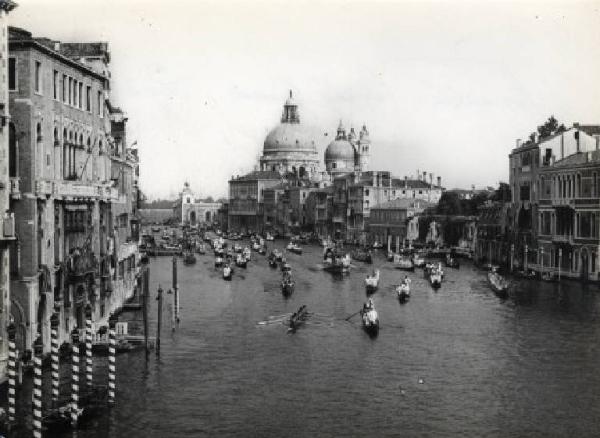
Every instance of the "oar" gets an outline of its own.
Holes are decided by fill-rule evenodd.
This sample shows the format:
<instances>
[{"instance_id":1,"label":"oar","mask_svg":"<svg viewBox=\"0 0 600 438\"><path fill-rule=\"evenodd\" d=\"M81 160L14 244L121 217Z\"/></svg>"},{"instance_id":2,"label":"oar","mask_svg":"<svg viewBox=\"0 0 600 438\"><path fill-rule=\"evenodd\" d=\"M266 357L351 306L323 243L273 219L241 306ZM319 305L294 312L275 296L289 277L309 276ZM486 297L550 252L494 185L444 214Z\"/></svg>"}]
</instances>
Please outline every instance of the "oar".
<instances>
[{"instance_id":1,"label":"oar","mask_svg":"<svg viewBox=\"0 0 600 438\"><path fill-rule=\"evenodd\" d=\"M345 317L345 321L347 321L354 316L360 313L362 309L354 313L346 318Z\"/></svg>"}]
</instances>

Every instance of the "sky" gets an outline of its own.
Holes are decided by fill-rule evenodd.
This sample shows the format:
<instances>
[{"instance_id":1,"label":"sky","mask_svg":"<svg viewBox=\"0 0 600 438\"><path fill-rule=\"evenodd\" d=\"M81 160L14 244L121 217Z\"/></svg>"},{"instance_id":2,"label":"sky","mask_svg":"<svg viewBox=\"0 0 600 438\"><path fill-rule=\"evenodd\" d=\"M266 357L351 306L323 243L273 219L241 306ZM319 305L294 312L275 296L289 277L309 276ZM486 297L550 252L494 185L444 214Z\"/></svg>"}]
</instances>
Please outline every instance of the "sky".
<instances>
[{"instance_id":1,"label":"sky","mask_svg":"<svg viewBox=\"0 0 600 438\"><path fill-rule=\"evenodd\" d=\"M291 88L298 103L301 121L318 132L321 157L341 118L346 127L367 125L371 138L371 169L391 171L396 176L414 175L418 169L441 176L444 187L494 186L508 179L508 155L517 138L525 138L551 115L569 127L573 122L600 123L600 2L380 1L361 2L323 1L248 1L244 2L183 0L18 0L19 6L9 16L11 24L29 30L32 34L66 42L107 41L111 52L112 101L128 113L128 141L139 145L141 190L152 199L176 196L186 180L199 196L226 197L228 178L253 170L261 153L265 136L279 121L283 103Z\"/></svg>"}]
</instances>

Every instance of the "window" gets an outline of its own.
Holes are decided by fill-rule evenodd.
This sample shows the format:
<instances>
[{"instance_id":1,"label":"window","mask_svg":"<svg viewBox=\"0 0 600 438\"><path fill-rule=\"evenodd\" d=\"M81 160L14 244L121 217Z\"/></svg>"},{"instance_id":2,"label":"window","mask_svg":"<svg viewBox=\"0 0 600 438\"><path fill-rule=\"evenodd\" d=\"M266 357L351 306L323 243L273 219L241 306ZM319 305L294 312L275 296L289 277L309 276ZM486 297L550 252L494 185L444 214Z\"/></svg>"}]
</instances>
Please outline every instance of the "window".
<instances>
[{"instance_id":1,"label":"window","mask_svg":"<svg viewBox=\"0 0 600 438\"><path fill-rule=\"evenodd\" d=\"M16 58L10 56L9 61L8 81L9 83L9 91L16 91L17 89L17 79L16 62Z\"/></svg>"},{"instance_id":2,"label":"window","mask_svg":"<svg viewBox=\"0 0 600 438\"><path fill-rule=\"evenodd\" d=\"M369 196L369 191L367 188L365 191L365 196Z\"/></svg>"},{"instance_id":3,"label":"window","mask_svg":"<svg viewBox=\"0 0 600 438\"><path fill-rule=\"evenodd\" d=\"M59 93L59 75L58 71L54 70L53 73L53 97L54 99L58 99Z\"/></svg>"},{"instance_id":4,"label":"window","mask_svg":"<svg viewBox=\"0 0 600 438\"><path fill-rule=\"evenodd\" d=\"M83 98L83 83L79 82L78 95L78 106L81 110L83 107L83 102L82 104Z\"/></svg>"},{"instance_id":5,"label":"window","mask_svg":"<svg viewBox=\"0 0 600 438\"><path fill-rule=\"evenodd\" d=\"M79 81L75 80L73 82L73 100L72 105L76 107L78 106L78 102L79 98L78 93L78 82Z\"/></svg>"},{"instance_id":6,"label":"window","mask_svg":"<svg viewBox=\"0 0 600 438\"><path fill-rule=\"evenodd\" d=\"M71 105L72 103L72 97L73 79L70 77L69 76L68 83L68 104Z\"/></svg>"},{"instance_id":7,"label":"window","mask_svg":"<svg viewBox=\"0 0 600 438\"><path fill-rule=\"evenodd\" d=\"M102 92L100 91L98 91L98 97L97 95L98 103L98 114L102 119L103 115L103 107L102 96Z\"/></svg>"},{"instance_id":8,"label":"window","mask_svg":"<svg viewBox=\"0 0 600 438\"><path fill-rule=\"evenodd\" d=\"M87 86L86 89L86 111L91 112L91 86Z\"/></svg>"},{"instance_id":9,"label":"window","mask_svg":"<svg viewBox=\"0 0 600 438\"><path fill-rule=\"evenodd\" d=\"M63 74L62 83L62 99L64 103L67 103L67 88L68 86L67 75Z\"/></svg>"},{"instance_id":10,"label":"window","mask_svg":"<svg viewBox=\"0 0 600 438\"><path fill-rule=\"evenodd\" d=\"M35 91L36 93L40 93L42 92L41 87L41 62L37 61L35 61L35 76L34 80L35 86Z\"/></svg>"},{"instance_id":11,"label":"window","mask_svg":"<svg viewBox=\"0 0 600 438\"><path fill-rule=\"evenodd\" d=\"M529 201L530 199L530 189L528 184L523 184L525 185L520 186L520 200L523 201Z\"/></svg>"}]
</instances>

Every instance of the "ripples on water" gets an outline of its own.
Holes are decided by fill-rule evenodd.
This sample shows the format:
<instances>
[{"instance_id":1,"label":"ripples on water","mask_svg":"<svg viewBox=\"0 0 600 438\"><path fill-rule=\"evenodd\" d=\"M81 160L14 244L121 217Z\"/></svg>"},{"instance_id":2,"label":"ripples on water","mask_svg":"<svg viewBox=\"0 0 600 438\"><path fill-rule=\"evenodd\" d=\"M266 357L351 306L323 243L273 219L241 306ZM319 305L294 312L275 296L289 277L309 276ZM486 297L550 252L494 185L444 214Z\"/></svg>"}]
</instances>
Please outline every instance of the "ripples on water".
<instances>
[{"instance_id":1,"label":"ripples on water","mask_svg":"<svg viewBox=\"0 0 600 438\"><path fill-rule=\"evenodd\" d=\"M599 306L596 286L582 287L574 283L554 284L515 280L509 300L499 300L488 287L485 275L464 262L460 270L446 269L446 280L437 292L429 287L420 270L410 273L413 294L407 304L399 304L392 286L405 275L378 256L372 266L356 262L351 274L338 279L318 269L322 249L311 246L302 256L288 255L296 281L296 291L288 300L283 298L279 289L280 271L268 267L265 257L255 254L247 270L237 268L233 282L223 282L211 255L199 256L196 266L178 266L181 295L181 324L175 333L169 331L169 312L165 312L161 356L145 362L143 352L118 355L117 408L77 435L88 437L196 437L201 436L296 437L369 437L373 436L446 437L598 436L600 412ZM381 270L380 290L372 296L380 315L381 329L378 337L372 340L362 331L359 317L343 320L361 307L365 299L364 278L375 266ZM309 324L290 335L282 324L257 325L270 316L294 312L302 303L318 314L318 324ZM152 291L170 285L170 258L151 259ZM106 378L103 360L96 365L99 378Z\"/></svg>"}]
</instances>

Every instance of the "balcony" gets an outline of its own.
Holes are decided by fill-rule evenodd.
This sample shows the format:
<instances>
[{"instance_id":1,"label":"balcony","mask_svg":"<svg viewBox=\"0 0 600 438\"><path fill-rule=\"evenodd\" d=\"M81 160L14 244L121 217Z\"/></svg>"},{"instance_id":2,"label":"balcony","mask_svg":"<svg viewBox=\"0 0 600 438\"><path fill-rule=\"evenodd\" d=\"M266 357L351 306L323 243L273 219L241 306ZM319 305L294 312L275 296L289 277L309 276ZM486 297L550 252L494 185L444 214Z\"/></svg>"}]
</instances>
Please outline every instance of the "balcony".
<instances>
[{"instance_id":1,"label":"balcony","mask_svg":"<svg viewBox=\"0 0 600 438\"><path fill-rule=\"evenodd\" d=\"M553 198L552 201L552 206L555 207L573 207L574 203L574 199L570 198Z\"/></svg>"},{"instance_id":2,"label":"balcony","mask_svg":"<svg viewBox=\"0 0 600 438\"><path fill-rule=\"evenodd\" d=\"M3 218L2 218L0 223L1 225L2 231L0 235L0 240L16 240L15 231L15 224L14 213L5 213Z\"/></svg>"},{"instance_id":3,"label":"balcony","mask_svg":"<svg viewBox=\"0 0 600 438\"><path fill-rule=\"evenodd\" d=\"M20 187L20 177L10 177L10 195L12 199L19 199L21 198Z\"/></svg>"},{"instance_id":4,"label":"balcony","mask_svg":"<svg viewBox=\"0 0 600 438\"><path fill-rule=\"evenodd\" d=\"M572 235L553 235L552 237L552 241L555 243L566 243L573 244L574 240Z\"/></svg>"},{"instance_id":5,"label":"balcony","mask_svg":"<svg viewBox=\"0 0 600 438\"><path fill-rule=\"evenodd\" d=\"M51 181L41 180L36 180L35 183L35 192L37 197L42 197L40 198L52 196L53 192L53 184Z\"/></svg>"}]
</instances>

